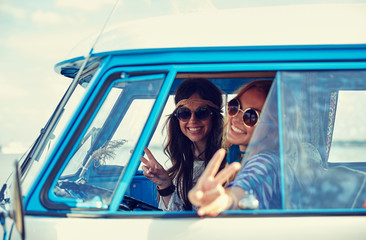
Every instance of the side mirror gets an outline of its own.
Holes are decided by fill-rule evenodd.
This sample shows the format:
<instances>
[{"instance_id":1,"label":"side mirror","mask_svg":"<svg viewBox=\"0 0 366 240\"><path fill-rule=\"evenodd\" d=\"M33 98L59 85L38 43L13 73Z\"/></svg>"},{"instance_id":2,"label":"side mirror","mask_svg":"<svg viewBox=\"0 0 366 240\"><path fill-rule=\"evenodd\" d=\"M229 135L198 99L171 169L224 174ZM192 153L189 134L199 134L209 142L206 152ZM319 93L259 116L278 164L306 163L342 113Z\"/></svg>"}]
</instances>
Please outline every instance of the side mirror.
<instances>
[{"instance_id":1,"label":"side mirror","mask_svg":"<svg viewBox=\"0 0 366 240\"><path fill-rule=\"evenodd\" d=\"M15 226L18 231L20 235L22 240L26 239L25 238L24 217L23 197L21 192L20 177L18 162L16 160L15 165L15 171L14 178L12 186L12 192L13 190L11 202L12 204L12 209L10 213L10 217L14 220Z\"/></svg>"}]
</instances>

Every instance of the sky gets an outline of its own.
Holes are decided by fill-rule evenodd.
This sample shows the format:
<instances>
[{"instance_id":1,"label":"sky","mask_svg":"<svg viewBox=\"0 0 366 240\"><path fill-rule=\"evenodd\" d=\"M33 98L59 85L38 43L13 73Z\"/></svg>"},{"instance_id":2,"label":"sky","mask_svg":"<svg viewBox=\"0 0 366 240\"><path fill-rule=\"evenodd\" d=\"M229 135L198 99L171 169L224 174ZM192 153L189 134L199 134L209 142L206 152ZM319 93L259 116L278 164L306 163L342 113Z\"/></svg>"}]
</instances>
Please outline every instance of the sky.
<instances>
[{"instance_id":1,"label":"sky","mask_svg":"<svg viewBox=\"0 0 366 240\"><path fill-rule=\"evenodd\" d=\"M54 71L54 65L65 58L73 47L82 39L100 30L104 23L115 2L114 0L93 1L85 0L60 0L46 1L0 0L0 26L1 32L0 45L0 144L4 153L23 152L27 149L38 135L40 130L44 126L72 79L62 77Z\"/></svg>"},{"instance_id":2,"label":"sky","mask_svg":"<svg viewBox=\"0 0 366 240\"><path fill-rule=\"evenodd\" d=\"M66 59L70 52L77 43L101 30L117 0L34 0L30 1L18 0L0 0L0 82L0 145L3 153L24 153L34 141L52 113L72 80L57 74L54 70L54 64ZM141 17L147 13L170 11L189 2L198 5L210 6L210 0L136 0L132 1L120 0L118 6L124 10L120 15L114 18L114 22ZM154 4L156 3L160 3L157 8Z\"/></svg>"},{"instance_id":3,"label":"sky","mask_svg":"<svg viewBox=\"0 0 366 240\"><path fill-rule=\"evenodd\" d=\"M54 64L66 59L71 50L79 42L89 36L100 31L113 7L116 0L34 0L30 1L18 0L0 0L0 92L0 144L3 153L22 153L29 148L52 113L72 80L57 74L54 70ZM178 11L177 9L187 9L191 4L198 8L209 8L214 6L220 8L228 0L119 0L119 7L124 10L113 16L115 22L136 18L158 12ZM250 6L282 4L294 4L295 0L274 1L270 0L232 0L233 5ZM308 3L329 0L307 0ZM333 0L337 2L348 2L344 0ZM159 3L156 8L155 3Z\"/></svg>"},{"instance_id":4,"label":"sky","mask_svg":"<svg viewBox=\"0 0 366 240\"><path fill-rule=\"evenodd\" d=\"M74 46L79 42L87 37L100 31L117 0L34 0L30 1L18 0L0 0L0 89L0 145L3 153L22 153L29 148L52 113L72 79L65 78L54 71L54 65L66 58ZM177 11L178 8L183 9L193 4L197 8L206 8L212 7L212 1L218 6L227 0L133 0L120 0L118 6L123 9L122 14L114 15L115 22L136 18L158 12ZM242 0L248 5L253 5L248 1ZM269 0L257 0L264 3Z\"/></svg>"}]
</instances>

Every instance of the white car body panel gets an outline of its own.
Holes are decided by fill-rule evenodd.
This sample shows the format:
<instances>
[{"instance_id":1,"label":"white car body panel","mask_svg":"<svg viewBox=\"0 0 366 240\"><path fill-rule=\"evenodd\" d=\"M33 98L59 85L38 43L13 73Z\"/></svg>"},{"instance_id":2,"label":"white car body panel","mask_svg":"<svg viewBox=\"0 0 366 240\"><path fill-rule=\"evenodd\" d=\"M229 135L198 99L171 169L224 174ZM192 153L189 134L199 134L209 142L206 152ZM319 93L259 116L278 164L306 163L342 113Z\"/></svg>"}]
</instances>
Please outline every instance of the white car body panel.
<instances>
[{"instance_id":1,"label":"white car body panel","mask_svg":"<svg viewBox=\"0 0 366 240\"><path fill-rule=\"evenodd\" d=\"M174 239L178 240L197 239L228 239L232 240L239 239L302 239L306 240L313 239L337 239L342 240L346 239L359 240L365 239L366 229L366 218L361 216L351 216L343 217L341 222L338 217L324 217L320 216L314 217L251 217L220 218L176 218L172 219L168 218L163 219L155 218L128 218L124 219L106 218L99 219L87 218L62 218L26 217L25 221L27 226L26 233L27 239L37 239L41 240L58 239L86 239L90 240L105 239Z\"/></svg>"}]
</instances>

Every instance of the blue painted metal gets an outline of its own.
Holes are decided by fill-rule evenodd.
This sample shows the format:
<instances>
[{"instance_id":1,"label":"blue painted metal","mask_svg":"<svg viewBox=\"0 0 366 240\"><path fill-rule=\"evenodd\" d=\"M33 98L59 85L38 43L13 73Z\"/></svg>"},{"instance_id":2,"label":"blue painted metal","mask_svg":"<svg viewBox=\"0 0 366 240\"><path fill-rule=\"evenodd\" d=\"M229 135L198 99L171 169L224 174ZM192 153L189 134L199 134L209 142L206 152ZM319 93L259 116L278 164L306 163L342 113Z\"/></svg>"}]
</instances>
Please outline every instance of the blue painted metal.
<instances>
[{"instance_id":1,"label":"blue painted metal","mask_svg":"<svg viewBox=\"0 0 366 240\"><path fill-rule=\"evenodd\" d=\"M302 70L349 69L366 69L366 44L358 45L277 46L255 47L216 47L202 48L130 50L102 53L95 56L105 58L91 82L88 91L65 131L50 156L44 168L29 193L25 198L26 211L47 211L40 203L38 197L41 193L41 188L46 182L58 159L73 135L84 116L109 75L113 72L122 71L136 71L169 70L168 75L139 141L136 147L130 163L124 174L121 182L116 191L115 197L111 203L109 212L116 212L122 197L126 191L133 177L140 162L139 158L150 136L150 130L153 126L168 95L176 73L186 71L194 72L207 71L245 71ZM75 58L57 64L55 68L59 71L62 67L83 58ZM283 160L281 158L281 170L284 171ZM65 167L67 159L61 169ZM50 198L55 200L51 193Z\"/></svg>"},{"instance_id":2,"label":"blue painted metal","mask_svg":"<svg viewBox=\"0 0 366 240\"><path fill-rule=\"evenodd\" d=\"M161 49L129 50L119 51L96 54L99 58L113 55L118 62L118 66L133 66L140 65L163 64L206 63L237 63L274 62L281 63L290 62L294 63L299 62L322 62L329 61L333 62L342 61L354 61L365 60L366 52L366 44L357 44L353 45L322 45L300 46L278 46L234 47L210 47ZM75 61L83 59L79 57L58 63L55 67L56 71L60 72L61 67Z\"/></svg>"}]
</instances>

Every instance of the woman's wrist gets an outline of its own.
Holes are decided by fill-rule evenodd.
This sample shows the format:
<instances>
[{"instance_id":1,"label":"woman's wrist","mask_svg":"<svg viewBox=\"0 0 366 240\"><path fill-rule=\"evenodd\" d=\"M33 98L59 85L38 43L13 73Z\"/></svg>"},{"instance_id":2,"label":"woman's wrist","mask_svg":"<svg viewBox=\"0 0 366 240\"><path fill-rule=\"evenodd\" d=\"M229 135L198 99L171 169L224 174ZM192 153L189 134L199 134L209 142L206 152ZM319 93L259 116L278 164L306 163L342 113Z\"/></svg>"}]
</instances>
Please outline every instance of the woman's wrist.
<instances>
[{"instance_id":1,"label":"woman's wrist","mask_svg":"<svg viewBox=\"0 0 366 240\"><path fill-rule=\"evenodd\" d=\"M159 193L159 195L163 197L171 195L175 190L175 187L172 182L168 187L162 188L161 186L157 185L156 187Z\"/></svg>"},{"instance_id":2,"label":"woman's wrist","mask_svg":"<svg viewBox=\"0 0 366 240\"><path fill-rule=\"evenodd\" d=\"M159 189L161 190L169 187L173 184L171 180L169 178L168 180L163 182L159 184L157 184L157 188L159 191Z\"/></svg>"},{"instance_id":3,"label":"woman's wrist","mask_svg":"<svg viewBox=\"0 0 366 240\"><path fill-rule=\"evenodd\" d=\"M225 210L230 210L235 209L235 202L233 198L232 198L230 194L227 194L226 197L226 203Z\"/></svg>"}]
</instances>

